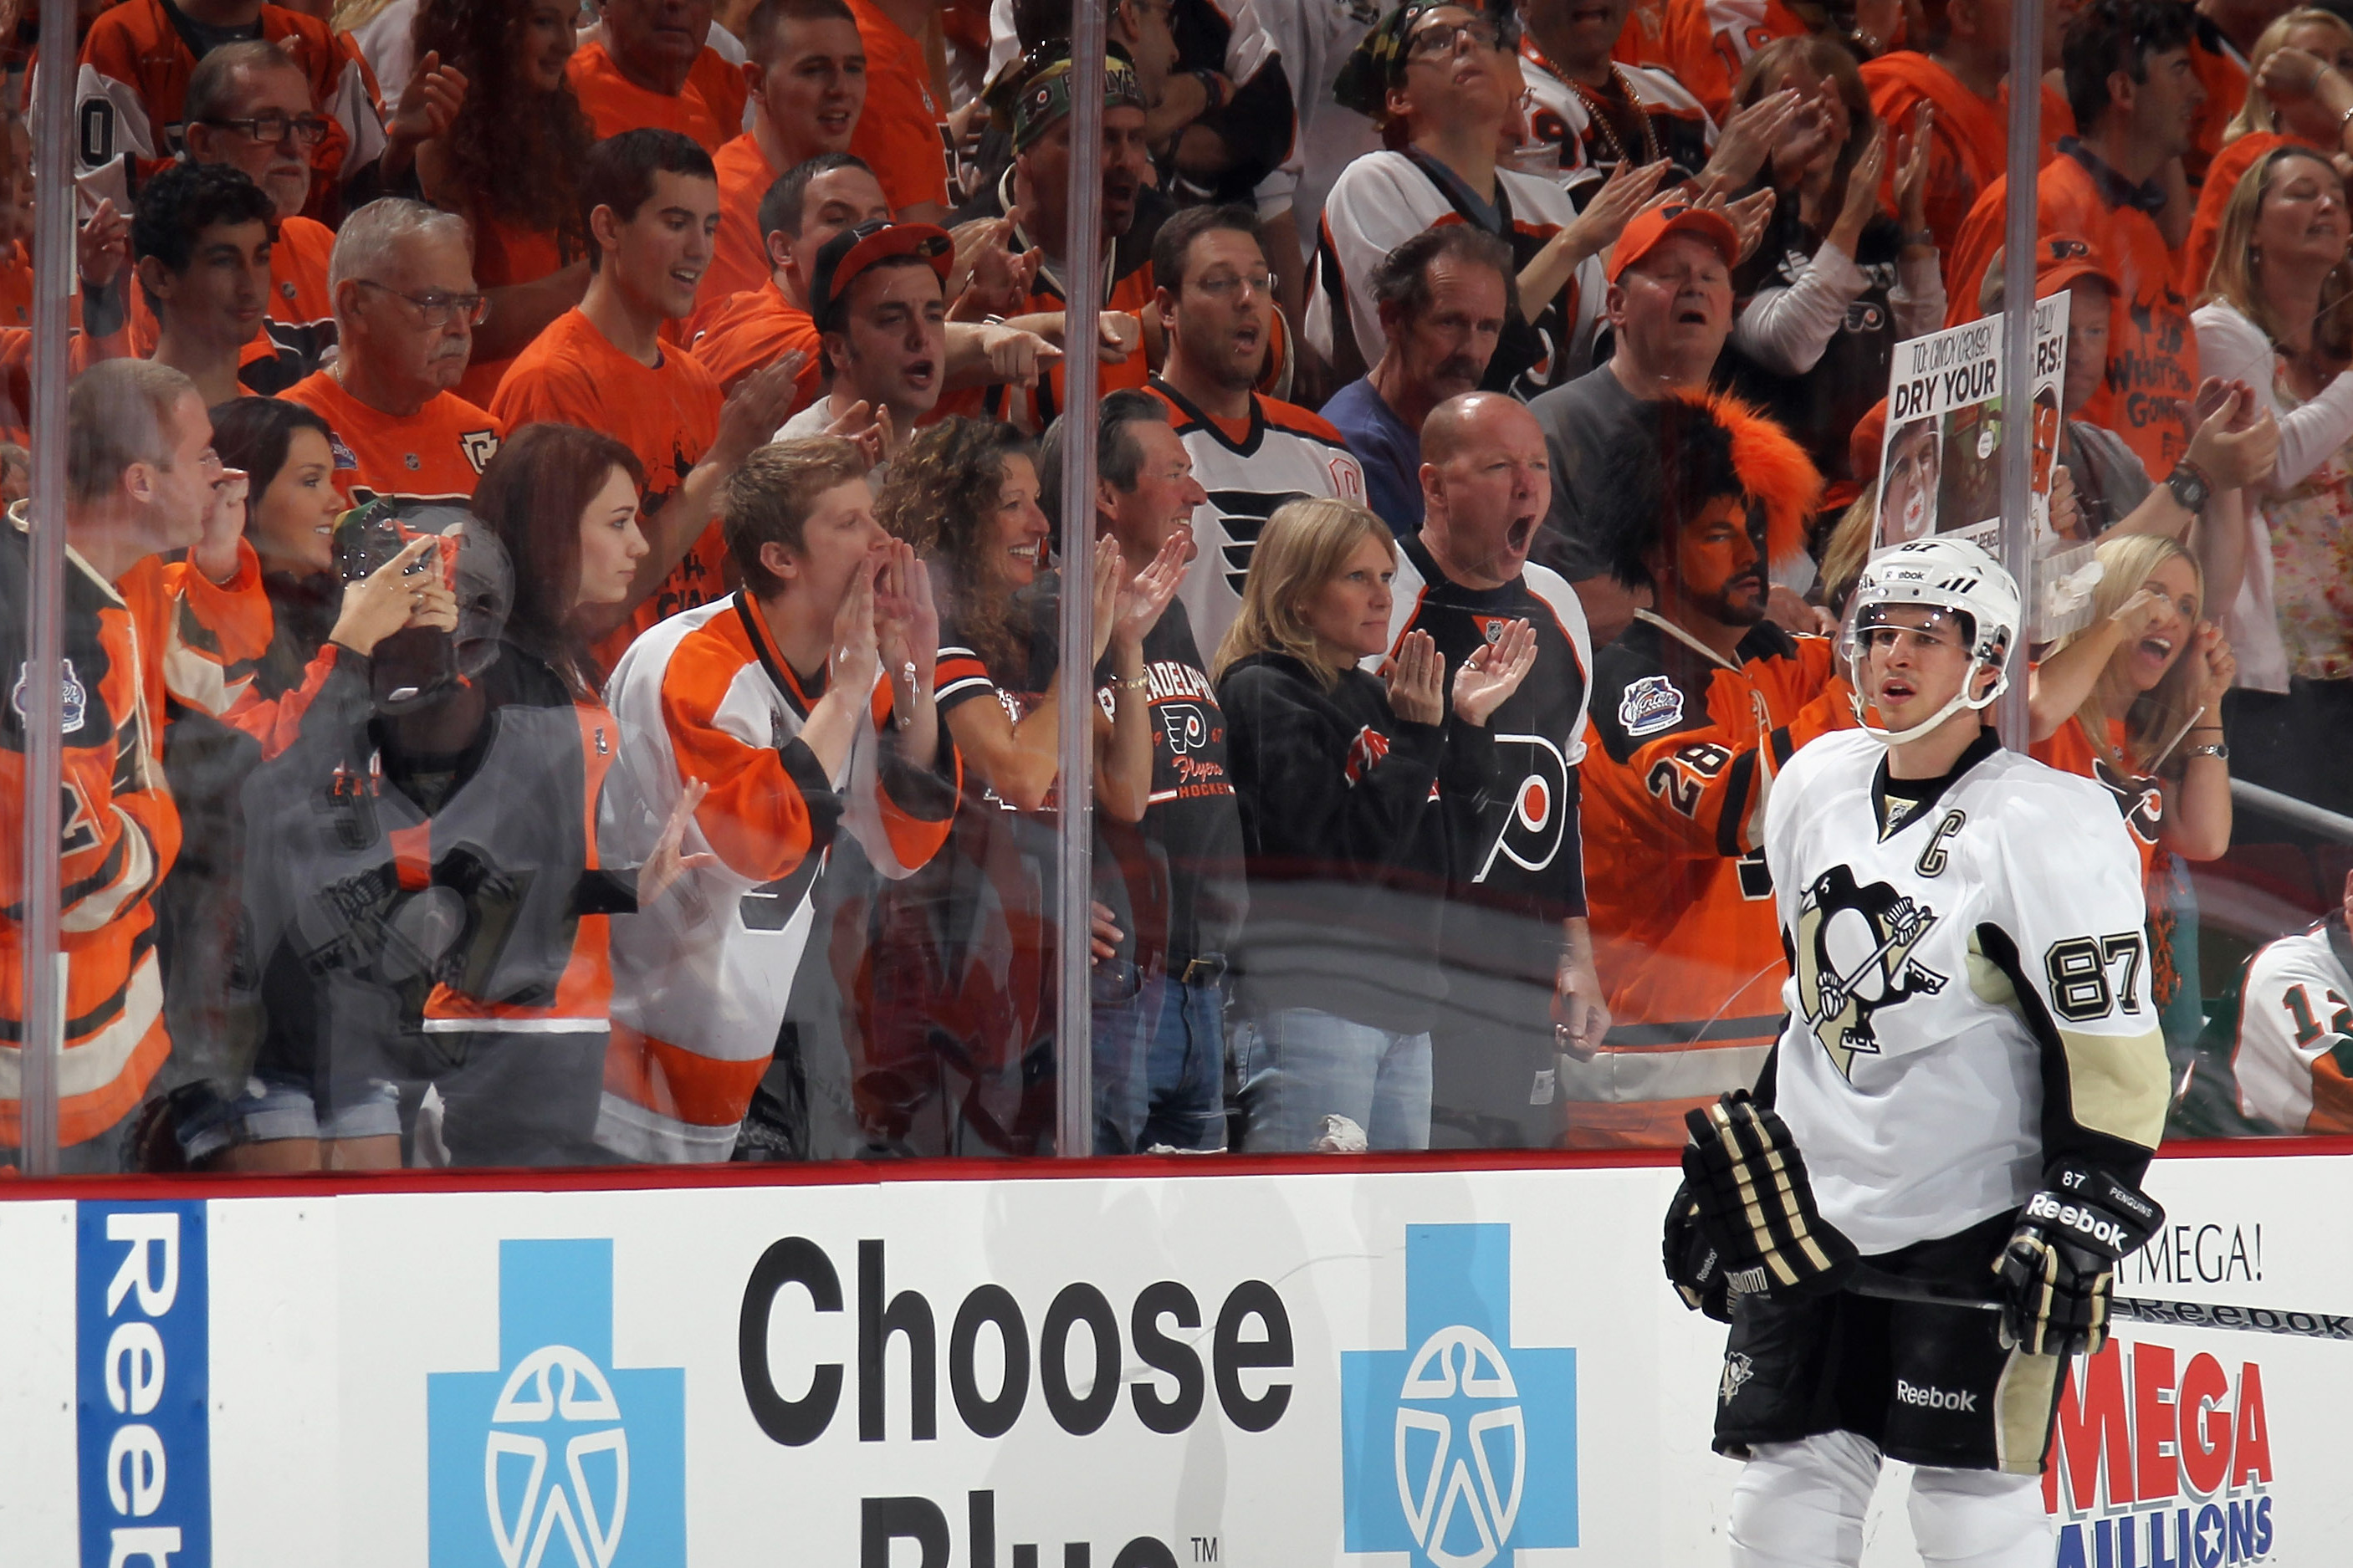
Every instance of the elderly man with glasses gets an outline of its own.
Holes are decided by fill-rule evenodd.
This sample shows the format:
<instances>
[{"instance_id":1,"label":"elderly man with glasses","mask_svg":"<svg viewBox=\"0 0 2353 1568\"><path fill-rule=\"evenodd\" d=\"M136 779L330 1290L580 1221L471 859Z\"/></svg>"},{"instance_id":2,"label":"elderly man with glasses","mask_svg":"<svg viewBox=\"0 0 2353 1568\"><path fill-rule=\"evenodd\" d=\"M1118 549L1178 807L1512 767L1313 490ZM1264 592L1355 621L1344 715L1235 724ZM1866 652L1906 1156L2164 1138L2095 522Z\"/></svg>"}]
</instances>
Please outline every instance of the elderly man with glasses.
<instances>
[{"instance_id":1,"label":"elderly man with glasses","mask_svg":"<svg viewBox=\"0 0 2353 1568\"><path fill-rule=\"evenodd\" d=\"M449 391L467 368L473 329L486 315L486 302L474 285L462 218L404 198L386 198L369 204L347 218L336 238L328 275L343 345L333 363L290 388L284 395L316 410L334 430L335 485L353 505L382 498L399 505L464 504L505 432L501 420Z\"/></svg>"}]
</instances>

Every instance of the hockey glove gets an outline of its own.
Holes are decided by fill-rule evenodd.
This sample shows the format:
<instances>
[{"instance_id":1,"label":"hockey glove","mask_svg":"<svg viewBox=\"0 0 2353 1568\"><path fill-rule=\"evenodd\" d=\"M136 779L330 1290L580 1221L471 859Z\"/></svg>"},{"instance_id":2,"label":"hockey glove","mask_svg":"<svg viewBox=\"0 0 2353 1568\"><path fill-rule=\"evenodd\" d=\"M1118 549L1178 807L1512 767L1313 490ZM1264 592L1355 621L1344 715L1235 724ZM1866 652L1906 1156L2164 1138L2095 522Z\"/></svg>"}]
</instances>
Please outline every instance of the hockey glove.
<instances>
[{"instance_id":1,"label":"hockey glove","mask_svg":"<svg viewBox=\"0 0 2353 1568\"><path fill-rule=\"evenodd\" d=\"M1745 1090L1735 1090L1710 1107L1687 1112L1685 1121L1694 1141L1683 1151L1682 1166L1704 1235L1721 1255L1719 1266L1731 1294L1764 1294L1777 1300L1801 1299L1834 1292L1852 1269L1858 1254L1851 1242L1819 1215L1804 1163L1787 1125L1771 1108L1757 1104Z\"/></svg>"},{"instance_id":2,"label":"hockey glove","mask_svg":"<svg viewBox=\"0 0 2353 1568\"><path fill-rule=\"evenodd\" d=\"M2002 1302L2001 1343L2030 1354L2067 1356L2097 1352L2106 1340L2115 1263L2143 1246L2164 1222L2161 1206L2112 1173L2069 1160L2046 1173L2050 1185L2033 1194L2020 1212L2015 1227L1993 1269L2000 1280Z\"/></svg>"},{"instance_id":3,"label":"hockey glove","mask_svg":"<svg viewBox=\"0 0 2353 1568\"><path fill-rule=\"evenodd\" d=\"M1730 1322L1732 1315L1721 1253L1709 1239L1701 1220L1701 1212L1688 1181L1679 1184L1666 1216L1662 1244L1662 1260L1665 1273L1688 1309L1697 1310L1718 1321Z\"/></svg>"}]
</instances>

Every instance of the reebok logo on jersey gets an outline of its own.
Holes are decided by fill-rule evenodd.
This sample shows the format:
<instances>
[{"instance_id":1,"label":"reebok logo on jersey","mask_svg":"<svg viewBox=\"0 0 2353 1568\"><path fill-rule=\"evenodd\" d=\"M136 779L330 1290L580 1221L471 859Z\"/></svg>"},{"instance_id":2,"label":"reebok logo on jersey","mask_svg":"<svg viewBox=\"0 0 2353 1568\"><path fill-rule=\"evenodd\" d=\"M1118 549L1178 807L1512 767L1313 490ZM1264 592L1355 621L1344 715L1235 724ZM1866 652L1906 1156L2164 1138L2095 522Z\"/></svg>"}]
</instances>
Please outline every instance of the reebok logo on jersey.
<instances>
[{"instance_id":1,"label":"reebok logo on jersey","mask_svg":"<svg viewBox=\"0 0 2353 1568\"><path fill-rule=\"evenodd\" d=\"M1630 737L1638 737L1663 731L1681 721L1684 707L1684 696L1667 675L1651 675L1638 679L1624 689L1619 709L1619 720Z\"/></svg>"},{"instance_id":2,"label":"reebok logo on jersey","mask_svg":"<svg viewBox=\"0 0 2353 1568\"><path fill-rule=\"evenodd\" d=\"M1898 1377L1895 1383L1895 1396L1898 1402L1919 1408L1974 1414L1978 1406L1977 1391L1948 1391L1926 1385L1914 1385Z\"/></svg>"}]
</instances>

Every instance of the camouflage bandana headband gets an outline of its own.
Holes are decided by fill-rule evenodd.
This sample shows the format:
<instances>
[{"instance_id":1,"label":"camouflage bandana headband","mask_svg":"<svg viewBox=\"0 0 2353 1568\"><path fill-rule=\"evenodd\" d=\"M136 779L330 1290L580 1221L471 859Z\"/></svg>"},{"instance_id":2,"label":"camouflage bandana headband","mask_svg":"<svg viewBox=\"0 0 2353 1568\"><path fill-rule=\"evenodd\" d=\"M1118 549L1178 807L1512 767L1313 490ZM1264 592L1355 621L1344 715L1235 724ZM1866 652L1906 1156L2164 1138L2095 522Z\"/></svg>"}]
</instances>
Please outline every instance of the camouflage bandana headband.
<instances>
[{"instance_id":1,"label":"camouflage bandana headband","mask_svg":"<svg viewBox=\"0 0 2353 1568\"><path fill-rule=\"evenodd\" d=\"M1385 118L1387 91L1403 79L1408 47L1416 27L1429 13L1446 5L1494 18L1510 32L1512 45L1516 47L1516 29L1511 27L1508 16L1479 0L1409 0L1390 12L1361 39L1344 63L1333 87L1335 102L1377 121Z\"/></svg>"},{"instance_id":2,"label":"camouflage bandana headband","mask_svg":"<svg viewBox=\"0 0 2353 1568\"><path fill-rule=\"evenodd\" d=\"M992 97L993 118L1000 127L1009 127L1015 151L1024 149L1050 126L1071 112L1070 44L1057 39L1030 53L1028 70L1012 71ZM1105 56L1103 83L1104 107L1146 108L1134 68L1124 53L1114 46Z\"/></svg>"}]
</instances>

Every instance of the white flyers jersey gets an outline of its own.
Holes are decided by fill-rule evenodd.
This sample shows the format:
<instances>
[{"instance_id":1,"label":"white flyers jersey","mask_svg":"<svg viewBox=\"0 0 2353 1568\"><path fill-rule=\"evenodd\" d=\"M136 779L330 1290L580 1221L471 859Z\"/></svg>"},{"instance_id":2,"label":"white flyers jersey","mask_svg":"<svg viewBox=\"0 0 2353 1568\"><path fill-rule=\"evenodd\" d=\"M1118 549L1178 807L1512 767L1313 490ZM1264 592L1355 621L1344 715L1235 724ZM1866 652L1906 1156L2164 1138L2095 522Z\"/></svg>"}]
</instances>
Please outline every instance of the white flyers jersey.
<instances>
[{"instance_id":1,"label":"white flyers jersey","mask_svg":"<svg viewBox=\"0 0 2353 1568\"><path fill-rule=\"evenodd\" d=\"M1211 656L1238 613L1242 586L1259 535L1274 510L1287 501L1326 496L1363 504L1366 492L1361 467L1336 429L1319 416L1294 405L1252 393L1250 423L1238 438L1155 376L1148 386L1173 408L1172 424L1192 462L1192 476L1208 492L1192 521L1198 553L1179 591L1200 648Z\"/></svg>"},{"instance_id":2,"label":"white flyers jersey","mask_svg":"<svg viewBox=\"0 0 2353 1568\"><path fill-rule=\"evenodd\" d=\"M2353 1131L2353 949L2342 915L2334 916L2306 931L2284 937L2263 947L2250 962L2242 994L2242 1008L2233 1063L2240 1109L2290 1133L2340 1133Z\"/></svg>"},{"instance_id":3,"label":"white flyers jersey","mask_svg":"<svg viewBox=\"0 0 2353 1568\"><path fill-rule=\"evenodd\" d=\"M1884 746L1852 730L1814 740L1785 765L1766 810L1765 847L1792 975L1783 989L1788 1016L1771 1069L1772 1098L1804 1155L1822 1215L1869 1257L1952 1234L2016 1207L2041 1186L2051 1163L2071 1155L2137 1182L2161 1135L2168 1097L2168 1068L2149 990L2139 858L2105 791L1996 745L1989 730L1948 778L1911 800L1883 779Z\"/></svg>"},{"instance_id":4,"label":"white flyers jersey","mask_svg":"<svg viewBox=\"0 0 2353 1568\"><path fill-rule=\"evenodd\" d=\"M683 792L685 776L702 779L711 791L685 827L680 855L712 857L661 898L611 923L612 1036L596 1138L606 1148L643 1162L725 1161L752 1092L774 1049L813 921L813 891L837 829L854 837L881 877L905 879L944 843L955 790L942 780L932 801L893 800L875 724L858 728L848 757L829 780L808 748L794 745L813 705L783 662L758 615L736 594L663 620L637 638L617 664L606 694L622 738L600 800L599 850L614 864L643 864ZM887 689L877 675L876 722L887 723Z\"/></svg>"}]
</instances>

